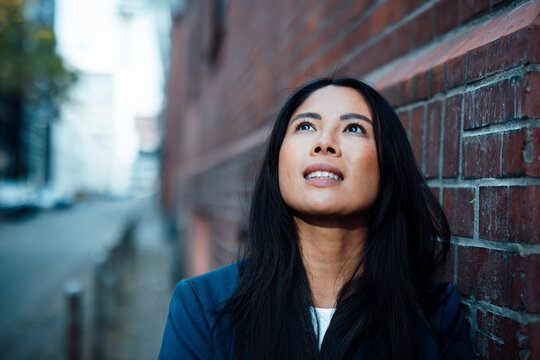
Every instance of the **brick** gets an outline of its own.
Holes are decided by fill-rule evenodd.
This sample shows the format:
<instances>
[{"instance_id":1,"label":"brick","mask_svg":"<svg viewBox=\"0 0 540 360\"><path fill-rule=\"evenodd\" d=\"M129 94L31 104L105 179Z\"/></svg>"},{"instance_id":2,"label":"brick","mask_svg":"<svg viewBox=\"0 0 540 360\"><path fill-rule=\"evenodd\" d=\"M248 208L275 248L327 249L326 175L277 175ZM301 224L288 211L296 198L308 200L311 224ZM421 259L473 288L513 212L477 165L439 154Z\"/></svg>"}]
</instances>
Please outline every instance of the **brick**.
<instances>
[{"instance_id":1,"label":"brick","mask_svg":"<svg viewBox=\"0 0 540 360\"><path fill-rule=\"evenodd\" d=\"M461 8L460 19L462 23L468 20L481 12L489 9L489 0L461 0Z\"/></svg>"},{"instance_id":2,"label":"brick","mask_svg":"<svg viewBox=\"0 0 540 360\"><path fill-rule=\"evenodd\" d=\"M408 13L412 12L414 10L424 3L426 1L424 0L405 0L405 11Z\"/></svg>"},{"instance_id":3,"label":"brick","mask_svg":"<svg viewBox=\"0 0 540 360\"><path fill-rule=\"evenodd\" d=\"M525 74L523 87L518 90L524 91L522 92L523 100L523 106L521 115L525 117L536 118L540 118L540 74L539 72Z\"/></svg>"},{"instance_id":4,"label":"brick","mask_svg":"<svg viewBox=\"0 0 540 360\"><path fill-rule=\"evenodd\" d=\"M481 336L477 338L476 347L478 351L489 359L505 359L524 358L519 354L527 354L526 359L536 359L540 354L540 346L536 340L540 335L540 322L522 323L493 313L489 311L478 310L477 314L477 323ZM499 340L503 343L488 341L494 338Z\"/></svg>"},{"instance_id":5,"label":"brick","mask_svg":"<svg viewBox=\"0 0 540 360\"><path fill-rule=\"evenodd\" d=\"M536 312L540 311L540 289L537 285L540 280L540 255L536 254L528 255L522 255L490 249L469 246L458 248L458 288L464 296L473 297L477 300L489 302L497 306L506 307L519 311Z\"/></svg>"},{"instance_id":6,"label":"brick","mask_svg":"<svg viewBox=\"0 0 540 360\"><path fill-rule=\"evenodd\" d=\"M413 102L414 101L413 86L412 77L403 81L403 85L402 100L403 104L409 104Z\"/></svg>"},{"instance_id":7,"label":"brick","mask_svg":"<svg viewBox=\"0 0 540 360\"><path fill-rule=\"evenodd\" d=\"M381 92L384 97L393 107L397 107L398 106L403 105L402 100L403 83L399 82L399 83L393 85L382 90Z\"/></svg>"},{"instance_id":8,"label":"brick","mask_svg":"<svg viewBox=\"0 0 540 360\"><path fill-rule=\"evenodd\" d=\"M373 43L366 48L352 60L350 66L354 73L364 74L376 68L382 64L392 59L392 35L388 34L378 41ZM331 49L327 53L336 58L336 53Z\"/></svg>"},{"instance_id":9,"label":"brick","mask_svg":"<svg viewBox=\"0 0 540 360\"><path fill-rule=\"evenodd\" d=\"M403 16L402 1L400 0L389 0L379 5L376 9L371 16L372 29L374 33L378 33L388 26L398 21Z\"/></svg>"},{"instance_id":10,"label":"brick","mask_svg":"<svg viewBox=\"0 0 540 360\"><path fill-rule=\"evenodd\" d=\"M466 130L526 117L531 118L540 117L540 73L526 73L523 76L506 79L488 85L465 94L465 106L464 129Z\"/></svg>"},{"instance_id":11,"label":"brick","mask_svg":"<svg viewBox=\"0 0 540 360\"><path fill-rule=\"evenodd\" d=\"M523 147L522 149L524 162L524 166L528 175L535 177L540 177L540 128L533 128L531 137Z\"/></svg>"},{"instance_id":12,"label":"brick","mask_svg":"<svg viewBox=\"0 0 540 360\"><path fill-rule=\"evenodd\" d=\"M347 9L347 13L350 13L351 18L353 19L357 18L361 14L368 11L368 9L372 7L375 3L376 5L377 0L367 0L363 1L354 1L349 5ZM343 6L343 4L341 0L340 1L340 5Z\"/></svg>"},{"instance_id":13,"label":"brick","mask_svg":"<svg viewBox=\"0 0 540 360\"><path fill-rule=\"evenodd\" d=\"M440 267L435 271L434 277L440 281L445 282L454 283L454 269L455 249L455 245L449 243L447 255ZM436 244L436 252L438 253L442 250L443 242L439 241Z\"/></svg>"},{"instance_id":14,"label":"brick","mask_svg":"<svg viewBox=\"0 0 540 360\"><path fill-rule=\"evenodd\" d=\"M467 179L473 178L492 177L500 177L500 161L501 138L500 134L487 134L489 135L471 137L463 139L463 177Z\"/></svg>"},{"instance_id":15,"label":"brick","mask_svg":"<svg viewBox=\"0 0 540 360\"><path fill-rule=\"evenodd\" d=\"M510 347L506 347L502 341L497 341L488 335L482 333L478 333L475 337L475 341L474 346L476 350L479 355L478 360L505 359L518 359L513 352L513 349Z\"/></svg>"},{"instance_id":16,"label":"brick","mask_svg":"<svg viewBox=\"0 0 540 360\"><path fill-rule=\"evenodd\" d=\"M502 145L501 175L509 177L512 176L538 176L540 173L540 159L537 158L536 161L530 161L528 149L536 147L536 152L538 152L538 141L535 145L530 139L529 140L526 129L502 133Z\"/></svg>"},{"instance_id":17,"label":"brick","mask_svg":"<svg viewBox=\"0 0 540 360\"><path fill-rule=\"evenodd\" d=\"M434 36L434 11L432 6L420 14L415 17L412 21L412 33L411 31L412 38L411 40L412 44L412 48L417 48L422 46L432 41Z\"/></svg>"},{"instance_id":18,"label":"brick","mask_svg":"<svg viewBox=\"0 0 540 360\"><path fill-rule=\"evenodd\" d=\"M501 186L499 187L480 187L480 195L479 234L480 238L495 241L503 241L522 242L532 244L540 244L540 239L537 232L540 228L540 188L535 186Z\"/></svg>"},{"instance_id":19,"label":"brick","mask_svg":"<svg viewBox=\"0 0 540 360\"><path fill-rule=\"evenodd\" d=\"M439 166L440 144L441 139L440 135L441 129L442 105L441 101L435 101L428 104L427 109L426 134L425 149L425 166L424 173L427 178L431 178L438 177L439 173Z\"/></svg>"},{"instance_id":20,"label":"brick","mask_svg":"<svg viewBox=\"0 0 540 360\"><path fill-rule=\"evenodd\" d=\"M423 131L425 112L425 108L423 105L415 108L411 110L410 131L410 140L411 144L418 166L422 169L422 159L423 137Z\"/></svg>"},{"instance_id":21,"label":"brick","mask_svg":"<svg viewBox=\"0 0 540 360\"><path fill-rule=\"evenodd\" d=\"M410 37L411 29L411 24L408 22L403 24L397 28L391 33L392 50L392 58L396 58L406 54L410 51L411 45Z\"/></svg>"},{"instance_id":22,"label":"brick","mask_svg":"<svg viewBox=\"0 0 540 360\"><path fill-rule=\"evenodd\" d=\"M431 192L432 192L433 196L440 202L439 193L440 188L438 187L429 187Z\"/></svg>"},{"instance_id":23,"label":"brick","mask_svg":"<svg viewBox=\"0 0 540 360\"><path fill-rule=\"evenodd\" d=\"M471 82L496 73L509 69L518 65L528 63L529 54L529 43L534 40L529 38L530 35L528 29L524 29L497 39L481 47L471 50L468 55L467 78L467 82Z\"/></svg>"},{"instance_id":24,"label":"brick","mask_svg":"<svg viewBox=\"0 0 540 360\"><path fill-rule=\"evenodd\" d=\"M413 96L415 101L426 99L428 94L428 87L429 81L428 77L430 72L420 72L413 76L412 80L413 92Z\"/></svg>"},{"instance_id":25,"label":"brick","mask_svg":"<svg viewBox=\"0 0 540 360\"><path fill-rule=\"evenodd\" d=\"M398 113L397 114L404 129L407 134L407 135L410 139L410 115L408 110L404 111L402 111Z\"/></svg>"},{"instance_id":26,"label":"brick","mask_svg":"<svg viewBox=\"0 0 540 360\"><path fill-rule=\"evenodd\" d=\"M540 42L536 40L540 37L540 20L537 18L534 24L527 29L528 33L526 37L528 40L527 52L528 54L527 59L528 57L528 62L533 63L540 63Z\"/></svg>"},{"instance_id":27,"label":"brick","mask_svg":"<svg viewBox=\"0 0 540 360\"><path fill-rule=\"evenodd\" d=\"M460 138L460 123L462 104L462 95L458 94L446 99L445 115L444 122L443 154L443 172L442 176L446 178L456 177L458 173L459 150Z\"/></svg>"},{"instance_id":28,"label":"brick","mask_svg":"<svg viewBox=\"0 0 540 360\"><path fill-rule=\"evenodd\" d=\"M447 256L440 272L441 273L437 275L437 277L440 281L452 283L454 282L454 264L455 254L456 248L455 250L455 245L450 245L448 251Z\"/></svg>"},{"instance_id":29,"label":"brick","mask_svg":"<svg viewBox=\"0 0 540 360\"><path fill-rule=\"evenodd\" d=\"M465 83L466 55L462 55L457 57L450 59L446 62L446 80L445 89L449 90L461 85Z\"/></svg>"},{"instance_id":30,"label":"brick","mask_svg":"<svg viewBox=\"0 0 540 360\"><path fill-rule=\"evenodd\" d=\"M465 237L473 237L474 209L474 189L468 188L445 188L443 191L443 209L448 218L451 230L453 235Z\"/></svg>"},{"instance_id":31,"label":"brick","mask_svg":"<svg viewBox=\"0 0 540 360\"><path fill-rule=\"evenodd\" d=\"M457 26L459 22L459 1L453 0L442 0L435 4L435 12L436 34L439 35L443 34Z\"/></svg>"},{"instance_id":32,"label":"brick","mask_svg":"<svg viewBox=\"0 0 540 360\"><path fill-rule=\"evenodd\" d=\"M437 66L431 69L430 75L429 96L432 96L439 93L443 92L445 89L445 72L446 74L445 68L446 68L444 63L442 63Z\"/></svg>"},{"instance_id":33,"label":"brick","mask_svg":"<svg viewBox=\"0 0 540 360\"><path fill-rule=\"evenodd\" d=\"M518 118L522 116L522 108L523 78L516 77L511 79L505 79L465 94L464 130L466 130L503 122Z\"/></svg>"},{"instance_id":34,"label":"brick","mask_svg":"<svg viewBox=\"0 0 540 360\"><path fill-rule=\"evenodd\" d=\"M463 175L465 179L491 177L497 178L510 177L519 177L534 174L538 171L538 162L532 165L525 162L523 149L526 149L528 143L526 129L519 129L498 133L494 133L464 138L463 141Z\"/></svg>"},{"instance_id":35,"label":"brick","mask_svg":"<svg viewBox=\"0 0 540 360\"><path fill-rule=\"evenodd\" d=\"M509 239L515 239L522 242L540 244L540 187L536 186L528 187L509 187L509 212L508 235Z\"/></svg>"}]
</instances>

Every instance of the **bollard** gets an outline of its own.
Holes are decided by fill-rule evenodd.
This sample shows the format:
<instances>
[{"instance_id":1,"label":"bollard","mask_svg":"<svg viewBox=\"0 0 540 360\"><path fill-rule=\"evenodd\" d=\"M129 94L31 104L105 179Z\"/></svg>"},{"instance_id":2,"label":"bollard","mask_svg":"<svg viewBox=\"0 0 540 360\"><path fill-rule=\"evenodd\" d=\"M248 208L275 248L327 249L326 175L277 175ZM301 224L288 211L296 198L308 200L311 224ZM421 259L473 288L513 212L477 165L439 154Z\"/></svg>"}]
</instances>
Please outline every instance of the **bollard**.
<instances>
[{"instance_id":1,"label":"bollard","mask_svg":"<svg viewBox=\"0 0 540 360\"><path fill-rule=\"evenodd\" d=\"M92 359L97 360L107 359L107 330L115 328L120 320L119 315L120 307L124 297L123 290L127 282L135 246L133 236L136 221L129 221L123 230L107 248L99 256L95 258L94 289L94 319L93 330Z\"/></svg>"},{"instance_id":2,"label":"bollard","mask_svg":"<svg viewBox=\"0 0 540 360\"><path fill-rule=\"evenodd\" d=\"M97 360L105 359L105 347L106 339L105 335L106 323L106 298L104 281L105 273L105 267L106 259L103 254L95 258L94 289L94 309L93 332L92 359Z\"/></svg>"},{"instance_id":3,"label":"bollard","mask_svg":"<svg viewBox=\"0 0 540 360\"><path fill-rule=\"evenodd\" d=\"M68 323L66 335L66 359L71 360L78 360L82 359L82 350L83 312L82 307L83 309L82 289L80 283L76 281L71 281L66 284L64 289L67 303L68 313Z\"/></svg>"}]
</instances>

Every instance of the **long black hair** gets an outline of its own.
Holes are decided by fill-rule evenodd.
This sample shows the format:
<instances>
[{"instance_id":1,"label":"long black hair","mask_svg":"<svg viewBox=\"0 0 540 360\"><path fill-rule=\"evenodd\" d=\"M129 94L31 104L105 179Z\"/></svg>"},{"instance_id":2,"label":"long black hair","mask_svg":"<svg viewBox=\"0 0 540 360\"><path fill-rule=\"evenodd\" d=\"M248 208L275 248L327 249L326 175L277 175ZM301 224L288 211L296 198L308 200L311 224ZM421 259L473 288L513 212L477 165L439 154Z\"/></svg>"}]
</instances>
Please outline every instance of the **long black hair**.
<instances>
[{"instance_id":1,"label":"long black hair","mask_svg":"<svg viewBox=\"0 0 540 360\"><path fill-rule=\"evenodd\" d=\"M221 312L230 314L235 332L235 357L241 359L351 359L364 345L369 344L369 352L364 353L366 358L399 359L417 358L419 353L417 332L418 324L424 324L430 328L427 312L436 306L443 286L433 289L434 273L445 260L450 236L449 226L440 206L432 194L418 168L406 134L394 110L378 92L363 82L352 78L341 77L317 79L296 89L287 100L276 118L252 197L249 219L249 240L246 260L241 263L239 284ZM379 194L370 212L369 229L364 254L358 261L358 269L362 269L361 273L351 277L341 290L336 310L319 351L311 314L312 299L306 273L298 245L297 231L293 219L293 213L282 198L278 181L279 152L292 114L315 90L330 85L347 87L357 90L369 105L372 113L380 174Z\"/></svg>"}]
</instances>

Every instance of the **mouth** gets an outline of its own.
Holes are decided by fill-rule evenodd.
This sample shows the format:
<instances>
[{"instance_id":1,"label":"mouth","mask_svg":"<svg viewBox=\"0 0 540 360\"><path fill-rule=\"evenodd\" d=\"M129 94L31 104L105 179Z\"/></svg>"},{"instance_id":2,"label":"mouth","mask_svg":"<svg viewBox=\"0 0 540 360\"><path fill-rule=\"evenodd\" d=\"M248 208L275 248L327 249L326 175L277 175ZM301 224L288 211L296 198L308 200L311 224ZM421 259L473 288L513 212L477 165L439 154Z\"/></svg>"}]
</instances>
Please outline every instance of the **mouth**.
<instances>
[{"instance_id":1,"label":"mouth","mask_svg":"<svg viewBox=\"0 0 540 360\"><path fill-rule=\"evenodd\" d=\"M338 181L343 181L343 175L340 170L333 166L328 164L314 164L307 167L304 171L303 175L306 180L317 179L329 180Z\"/></svg>"},{"instance_id":2,"label":"mouth","mask_svg":"<svg viewBox=\"0 0 540 360\"><path fill-rule=\"evenodd\" d=\"M314 178L321 179L332 179L342 181L343 179L337 175L333 173L325 171L317 171L310 173L304 178L308 179L312 179Z\"/></svg>"}]
</instances>

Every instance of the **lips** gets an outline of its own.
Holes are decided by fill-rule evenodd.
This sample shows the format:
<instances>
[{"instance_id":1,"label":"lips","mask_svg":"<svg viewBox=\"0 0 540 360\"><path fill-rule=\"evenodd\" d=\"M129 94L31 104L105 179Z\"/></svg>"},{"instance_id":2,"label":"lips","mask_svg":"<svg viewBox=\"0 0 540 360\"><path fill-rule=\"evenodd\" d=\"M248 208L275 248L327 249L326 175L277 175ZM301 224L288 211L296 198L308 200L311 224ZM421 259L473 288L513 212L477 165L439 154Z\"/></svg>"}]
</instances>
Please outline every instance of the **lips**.
<instances>
[{"instance_id":1,"label":"lips","mask_svg":"<svg viewBox=\"0 0 540 360\"><path fill-rule=\"evenodd\" d=\"M343 181L343 175L341 171L337 168L329 164L321 163L313 164L307 167L304 171L303 175L307 180L322 179L326 179L336 181Z\"/></svg>"}]
</instances>

